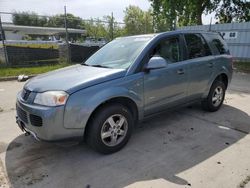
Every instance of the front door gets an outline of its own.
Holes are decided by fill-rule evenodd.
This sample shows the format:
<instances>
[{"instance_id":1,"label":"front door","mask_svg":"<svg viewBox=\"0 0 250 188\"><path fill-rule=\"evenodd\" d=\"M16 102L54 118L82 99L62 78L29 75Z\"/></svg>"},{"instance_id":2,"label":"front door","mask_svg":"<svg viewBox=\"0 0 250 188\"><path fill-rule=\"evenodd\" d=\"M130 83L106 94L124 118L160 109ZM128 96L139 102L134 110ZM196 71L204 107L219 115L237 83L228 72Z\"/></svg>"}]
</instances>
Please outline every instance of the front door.
<instances>
[{"instance_id":1,"label":"front door","mask_svg":"<svg viewBox=\"0 0 250 188\"><path fill-rule=\"evenodd\" d=\"M171 107L179 104L185 102L186 98L187 90L187 64L183 61L182 56L181 49L180 40L179 36L174 36L163 39L159 43L152 52L152 56L161 56L167 61L168 65L164 68L152 70L148 71L150 72L145 72L144 77L144 112L146 116L163 110L169 107Z\"/></svg>"}]
</instances>

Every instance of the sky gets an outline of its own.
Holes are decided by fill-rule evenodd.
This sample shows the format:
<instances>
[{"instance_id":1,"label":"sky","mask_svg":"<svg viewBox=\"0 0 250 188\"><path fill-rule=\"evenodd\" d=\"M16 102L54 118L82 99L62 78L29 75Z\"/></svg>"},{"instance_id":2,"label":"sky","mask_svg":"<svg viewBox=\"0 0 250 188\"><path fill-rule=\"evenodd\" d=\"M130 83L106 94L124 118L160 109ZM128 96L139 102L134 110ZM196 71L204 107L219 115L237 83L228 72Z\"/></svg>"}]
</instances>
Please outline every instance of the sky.
<instances>
[{"instance_id":1,"label":"sky","mask_svg":"<svg viewBox=\"0 0 250 188\"><path fill-rule=\"evenodd\" d=\"M101 18L105 15L111 15L112 11L116 21L123 21L124 13L125 8L130 5L134 5L138 6L143 10L147 10L150 6L150 2L147 0L0 0L0 12L28 11L32 11L42 15L48 15L62 14L64 11L64 5L68 6L67 7L67 13L71 13L84 19L93 18L97 18L97 17ZM3 22L7 22L11 20L12 17L1 14L2 20ZM206 16L202 16L205 18L203 20L204 24L209 24L211 15Z\"/></svg>"}]
</instances>

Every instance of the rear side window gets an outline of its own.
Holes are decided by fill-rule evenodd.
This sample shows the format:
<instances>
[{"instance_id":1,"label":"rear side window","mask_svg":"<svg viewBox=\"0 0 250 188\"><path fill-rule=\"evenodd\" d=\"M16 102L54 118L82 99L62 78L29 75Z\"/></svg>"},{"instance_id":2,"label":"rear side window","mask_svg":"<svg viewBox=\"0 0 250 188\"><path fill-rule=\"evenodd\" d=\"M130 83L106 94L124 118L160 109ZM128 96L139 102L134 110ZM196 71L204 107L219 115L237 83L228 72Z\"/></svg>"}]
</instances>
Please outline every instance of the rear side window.
<instances>
[{"instance_id":1,"label":"rear side window","mask_svg":"<svg viewBox=\"0 0 250 188\"><path fill-rule=\"evenodd\" d=\"M185 34L184 37L186 42L188 54L188 57L186 58L191 59L201 57L212 55L211 51L208 45L204 39L200 34Z\"/></svg>"},{"instance_id":2,"label":"rear side window","mask_svg":"<svg viewBox=\"0 0 250 188\"><path fill-rule=\"evenodd\" d=\"M222 37L217 34L209 34L210 39L213 45L218 53L219 54L229 54L229 50L227 45L225 41L222 38Z\"/></svg>"}]
</instances>

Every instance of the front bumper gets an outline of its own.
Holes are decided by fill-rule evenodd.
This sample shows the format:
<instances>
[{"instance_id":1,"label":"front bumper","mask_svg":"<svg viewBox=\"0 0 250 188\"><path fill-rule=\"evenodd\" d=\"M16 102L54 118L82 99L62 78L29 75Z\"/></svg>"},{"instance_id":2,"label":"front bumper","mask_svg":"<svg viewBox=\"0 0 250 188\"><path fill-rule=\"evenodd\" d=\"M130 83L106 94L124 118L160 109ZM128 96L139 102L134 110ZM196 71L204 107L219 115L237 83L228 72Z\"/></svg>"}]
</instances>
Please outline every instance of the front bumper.
<instances>
[{"instance_id":1,"label":"front bumper","mask_svg":"<svg viewBox=\"0 0 250 188\"><path fill-rule=\"evenodd\" d=\"M19 127L22 131L32 135L36 140L40 141L41 140L37 137L36 133L35 133L28 129L22 121L17 115L16 118L16 123L17 123Z\"/></svg>"},{"instance_id":2,"label":"front bumper","mask_svg":"<svg viewBox=\"0 0 250 188\"><path fill-rule=\"evenodd\" d=\"M17 96L16 108L17 112L16 121L19 126L21 130L29 133L34 136L37 140L52 141L56 141L70 139L81 139L83 136L83 129L75 129L65 128L63 125L64 110L64 106L53 107L49 107L33 104L29 104L22 100L20 92ZM39 117L35 120L34 117Z\"/></svg>"}]
</instances>

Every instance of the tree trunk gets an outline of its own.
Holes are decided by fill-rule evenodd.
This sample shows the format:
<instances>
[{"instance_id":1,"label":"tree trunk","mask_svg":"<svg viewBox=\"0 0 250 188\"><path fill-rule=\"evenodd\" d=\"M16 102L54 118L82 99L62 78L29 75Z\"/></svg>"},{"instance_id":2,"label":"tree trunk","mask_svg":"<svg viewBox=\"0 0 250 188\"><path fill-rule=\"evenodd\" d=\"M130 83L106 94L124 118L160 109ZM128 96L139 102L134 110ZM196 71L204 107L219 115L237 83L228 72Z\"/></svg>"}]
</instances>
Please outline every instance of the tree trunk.
<instances>
[{"instance_id":1,"label":"tree trunk","mask_svg":"<svg viewBox=\"0 0 250 188\"><path fill-rule=\"evenodd\" d=\"M197 25L202 25L202 13L198 13L198 11L196 17L197 21Z\"/></svg>"},{"instance_id":2,"label":"tree trunk","mask_svg":"<svg viewBox=\"0 0 250 188\"><path fill-rule=\"evenodd\" d=\"M198 0L197 4L198 2L197 6L196 15L196 19L197 25L202 25L202 14L204 10L204 7L203 7L201 2L200 4Z\"/></svg>"}]
</instances>

